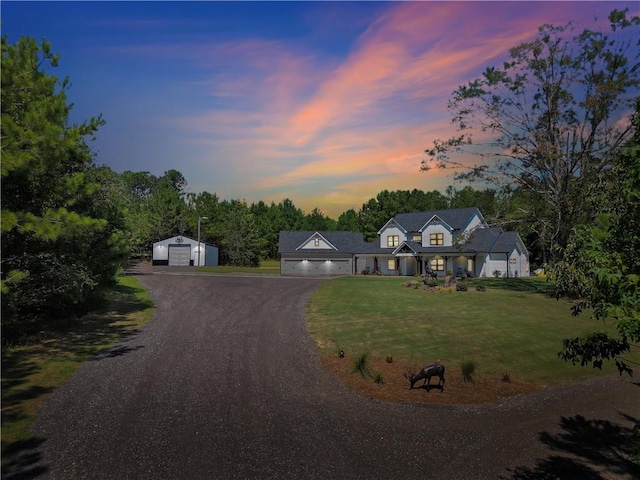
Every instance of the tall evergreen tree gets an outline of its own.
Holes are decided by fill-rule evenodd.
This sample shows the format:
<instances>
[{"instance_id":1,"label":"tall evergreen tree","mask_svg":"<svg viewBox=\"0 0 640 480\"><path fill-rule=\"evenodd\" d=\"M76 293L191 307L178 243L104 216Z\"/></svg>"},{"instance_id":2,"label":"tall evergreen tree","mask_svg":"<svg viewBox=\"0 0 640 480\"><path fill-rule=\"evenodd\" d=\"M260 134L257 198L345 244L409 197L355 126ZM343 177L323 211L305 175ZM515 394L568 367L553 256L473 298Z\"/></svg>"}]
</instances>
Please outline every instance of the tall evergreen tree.
<instances>
[{"instance_id":1,"label":"tall evergreen tree","mask_svg":"<svg viewBox=\"0 0 640 480\"><path fill-rule=\"evenodd\" d=\"M66 102L67 79L60 80L45 70L57 66L58 58L44 39L39 45L32 37L23 37L11 45L5 35L2 39L1 79L2 151L1 231L2 239L2 329L4 337L18 335L42 327L43 323L75 314L87 308L103 287L112 282L118 268L129 256L122 234L122 212L117 205L101 205L100 200L100 185L88 180L93 163L92 154L85 139L92 136L103 122L100 116L79 125L70 125L69 116L72 106Z\"/></svg>"}]
</instances>

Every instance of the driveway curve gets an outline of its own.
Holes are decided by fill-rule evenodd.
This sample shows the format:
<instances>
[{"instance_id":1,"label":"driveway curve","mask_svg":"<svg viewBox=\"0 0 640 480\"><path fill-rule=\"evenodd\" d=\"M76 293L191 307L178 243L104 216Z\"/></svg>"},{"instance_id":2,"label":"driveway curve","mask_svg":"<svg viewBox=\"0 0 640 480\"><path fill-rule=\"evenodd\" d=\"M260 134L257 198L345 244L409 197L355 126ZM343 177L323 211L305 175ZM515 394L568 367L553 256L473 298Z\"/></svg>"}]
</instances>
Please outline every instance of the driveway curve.
<instances>
[{"instance_id":1,"label":"driveway curve","mask_svg":"<svg viewBox=\"0 0 640 480\"><path fill-rule=\"evenodd\" d=\"M349 390L321 367L304 322L305 303L323 279L200 275L174 275L166 273L138 277L156 302L156 315L141 332L85 365L48 399L34 425L34 434L42 439L38 479L337 479L632 478L638 473L624 454L623 441L634 421L640 417L640 388L627 377L610 376L579 384L553 388L484 406L455 406L388 404L361 396Z\"/></svg>"}]
</instances>

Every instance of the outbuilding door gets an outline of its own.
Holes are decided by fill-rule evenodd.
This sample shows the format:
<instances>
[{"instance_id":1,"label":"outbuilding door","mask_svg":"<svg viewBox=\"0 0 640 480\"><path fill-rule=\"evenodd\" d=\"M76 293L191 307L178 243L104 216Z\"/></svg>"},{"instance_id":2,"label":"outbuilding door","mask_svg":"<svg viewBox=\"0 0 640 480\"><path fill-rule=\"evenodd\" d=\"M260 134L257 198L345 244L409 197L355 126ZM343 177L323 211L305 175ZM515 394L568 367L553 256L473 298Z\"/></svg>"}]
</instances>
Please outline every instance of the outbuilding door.
<instances>
[{"instance_id":1,"label":"outbuilding door","mask_svg":"<svg viewBox=\"0 0 640 480\"><path fill-rule=\"evenodd\" d=\"M169 245L168 266L190 266L191 249L191 245Z\"/></svg>"}]
</instances>

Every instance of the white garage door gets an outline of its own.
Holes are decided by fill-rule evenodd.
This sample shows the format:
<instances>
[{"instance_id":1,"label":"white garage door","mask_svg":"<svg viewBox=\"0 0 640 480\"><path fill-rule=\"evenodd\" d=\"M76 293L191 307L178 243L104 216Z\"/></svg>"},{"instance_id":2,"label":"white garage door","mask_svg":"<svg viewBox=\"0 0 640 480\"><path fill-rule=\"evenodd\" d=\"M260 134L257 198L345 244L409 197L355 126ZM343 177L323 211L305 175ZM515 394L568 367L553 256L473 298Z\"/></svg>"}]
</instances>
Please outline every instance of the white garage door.
<instances>
[{"instance_id":1,"label":"white garage door","mask_svg":"<svg viewBox=\"0 0 640 480\"><path fill-rule=\"evenodd\" d=\"M189 266L190 264L191 249L190 245L169 245L169 251L168 266Z\"/></svg>"}]
</instances>

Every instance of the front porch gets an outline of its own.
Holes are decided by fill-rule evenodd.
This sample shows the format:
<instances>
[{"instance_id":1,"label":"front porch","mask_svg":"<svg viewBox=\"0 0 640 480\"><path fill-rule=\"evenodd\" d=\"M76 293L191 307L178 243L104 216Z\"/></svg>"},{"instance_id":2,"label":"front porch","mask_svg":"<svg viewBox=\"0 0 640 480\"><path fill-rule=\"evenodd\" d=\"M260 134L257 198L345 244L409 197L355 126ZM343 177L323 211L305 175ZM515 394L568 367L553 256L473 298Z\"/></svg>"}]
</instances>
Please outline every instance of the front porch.
<instances>
[{"instance_id":1,"label":"front porch","mask_svg":"<svg viewBox=\"0 0 640 480\"><path fill-rule=\"evenodd\" d=\"M429 255L404 252L399 252L392 255L357 256L355 263L355 274L375 274L393 276L424 276L431 270L439 277L447 276L448 272L458 277L480 277L477 254L462 255L458 253L449 255L447 254Z\"/></svg>"}]
</instances>

